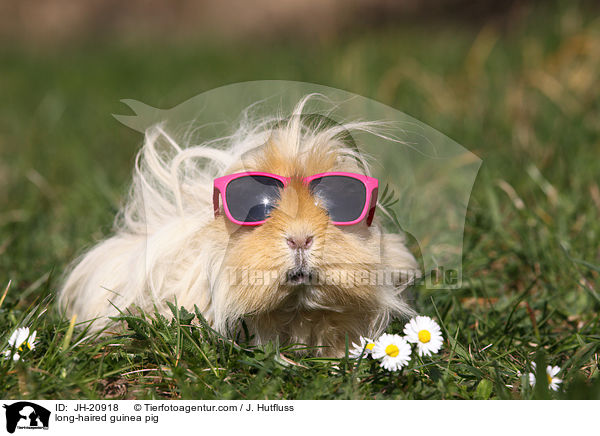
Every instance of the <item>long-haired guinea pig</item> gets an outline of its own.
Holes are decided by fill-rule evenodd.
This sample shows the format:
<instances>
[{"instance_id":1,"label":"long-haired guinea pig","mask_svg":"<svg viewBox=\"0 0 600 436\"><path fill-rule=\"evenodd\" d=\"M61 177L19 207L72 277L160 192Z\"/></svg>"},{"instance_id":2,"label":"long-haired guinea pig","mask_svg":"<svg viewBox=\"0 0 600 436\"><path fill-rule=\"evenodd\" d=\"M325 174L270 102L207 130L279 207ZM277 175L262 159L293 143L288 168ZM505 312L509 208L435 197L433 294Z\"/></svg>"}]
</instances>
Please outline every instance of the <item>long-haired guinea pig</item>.
<instances>
[{"instance_id":1,"label":"long-haired guinea pig","mask_svg":"<svg viewBox=\"0 0 600 436\"><path fill-rule=\"evenodd\" d=\"M414 313L400 294L418 274L418 264L397 233L385 233L376 216L377 180L369 176L368 163L349 139L354 131L372 132L373 122L325 123L303 115L308 96L299 102L292 117L277 121L270 119L241 123L233 135L199 145L180 146L159 124L146 131L144 145L137 157L130 195L115 220L115 233L76 259L65 275L58 302L68 316L76 314L79 320L93 320L92 329L102 329L119 310L134 308L153 313L156 309L168 316L167 301L193 310L195 304L213 328L224 335L235 335L243 321L253 343L262 344L279 337L280 343L300 343L312 348L317 355L344 356L346 343L359 342L359 336L378 337L394 317L405 317Z\"/></svg>"}]
</instances>

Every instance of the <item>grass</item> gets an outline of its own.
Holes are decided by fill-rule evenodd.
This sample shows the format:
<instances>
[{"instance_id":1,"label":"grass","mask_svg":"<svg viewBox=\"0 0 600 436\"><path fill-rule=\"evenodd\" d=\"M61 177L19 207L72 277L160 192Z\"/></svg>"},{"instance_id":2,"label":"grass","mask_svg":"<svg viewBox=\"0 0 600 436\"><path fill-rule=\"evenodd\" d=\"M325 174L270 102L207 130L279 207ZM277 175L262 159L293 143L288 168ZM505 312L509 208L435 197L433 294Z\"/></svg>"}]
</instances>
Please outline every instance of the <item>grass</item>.
<instances>
[{"instance_id":1,"label":"grass","mask_svg":"<svg viewBox=\"0 0 600 436\"><path fill-rule=\"evenodd\" d=\"M16 326L27 326L38 331L38 346L17 362L0 362L1 398L153 398L286 399L599 398L600 306L600 160L600 93L598 71L600 63L600 20L578 4L555 3L552 7L526 9L506 26L422 25L372 31L314 45L284 42L252 46L208 43L90 44L46 51L0 45L0 291L13 280L0 307L0 352ZM204 325L191 324L195 308L175 309L173 319L126 316L130 329L124 336L90 337L54 312L53 299L62 270L74 256L109 233L112 220L127 186L133 158L141 138L112 119L110 113L123 113L120 98L133 98L158 107L171 107L200 92L228 83L256 79L287 79L313 82L345 89L385 102L440 130L484 159L470 202L464 241L464 287L456 291L414 290L416 310L439 320L446 339L442 352L433 358L414 361L401 375L388 374L372 361L329 360L303 357L277 344L257 348L228 341ZM516 375L534 361L561 366L563 382L560 393L549 392L542 381L533 390ZM394 323L389 331L400 332L403 325Z\"/></svg>"}]
</instances>

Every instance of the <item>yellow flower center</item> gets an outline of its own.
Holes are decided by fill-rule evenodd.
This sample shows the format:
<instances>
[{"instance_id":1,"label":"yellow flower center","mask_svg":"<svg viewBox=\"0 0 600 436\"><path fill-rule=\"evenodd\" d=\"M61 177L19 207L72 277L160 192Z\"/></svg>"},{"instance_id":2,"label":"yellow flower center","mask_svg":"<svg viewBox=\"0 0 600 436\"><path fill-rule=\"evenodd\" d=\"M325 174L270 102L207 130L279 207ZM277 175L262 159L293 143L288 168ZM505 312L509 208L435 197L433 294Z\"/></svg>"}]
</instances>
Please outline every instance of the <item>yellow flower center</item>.
<instances>
[{"instance_id":1,"label":"yellow flower center","mask_svg":"<svg viewBox=\"0 0 600 436\"><path fill-rule=\"evenodd\" d=\"M387 355L391 357L395 357L398 356L399 352L399 348L395 345L393 344L389 344L391 345L386 346L385 351Z\"/></svg>"},{"instance_id":2,"label":"yellow flower center","mask_svg":"<svg viewBox=\"0 0 600 436\"><path fill-rule=\"evenodd\" d=\"M369 343L366 345L366 349L372 351L374 347L375 344L373 343Z\"/></svg>"},{"instance_id":3,"label":"yellow flower center","mask_svg":"<svg viewBox=\"0 0 600 436\"><path fill-rule=\"evenodd\" d=\"M431 335L429 331L427 330L420 330L418 333L418 338L420 342L425 343L429 342L431 339Z\"/></svg>"},{"instance_id":4,"label":"yellow flower center","mask_svg":"<svg viewBox=\"0 0 600 436\"><path fill-rule=\"evenodd\" d=\"M24 348L24 346L27 346L31 351L31 345L28 341L24 343L18 348L18 351L23 352Z\"/></svg>"},{"instance_id":5,"label":"yellow flower center","mask_svg":"<svg viewBox=\"0 0 600 436\"><path fill-rule=\"evenodd\" d=\"M547 378L549 386L551 383L552 385L552 378L550 374L547 374Z\"/></svg>"}]
</instances>

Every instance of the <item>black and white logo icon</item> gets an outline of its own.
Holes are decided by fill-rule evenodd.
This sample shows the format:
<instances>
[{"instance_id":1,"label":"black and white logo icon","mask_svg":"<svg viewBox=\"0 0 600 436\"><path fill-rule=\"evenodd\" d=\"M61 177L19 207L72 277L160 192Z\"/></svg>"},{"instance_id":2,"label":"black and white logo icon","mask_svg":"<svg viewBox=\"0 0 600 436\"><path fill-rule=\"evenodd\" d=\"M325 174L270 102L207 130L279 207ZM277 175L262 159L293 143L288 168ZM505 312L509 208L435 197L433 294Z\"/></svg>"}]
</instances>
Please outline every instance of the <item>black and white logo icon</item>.
<instances>
[{"instance_id":1,"label":"black and white logo icon","mask_svg":"<svg viewBox=\"0 0 600 436\"><path fill-rule=\"evenodd\" d=\"M8 405L4 405L6 416L6 428L9 433L14 433L16 429L48 429L49 421L51 412L43 407L31 402L22 401Z\"/></svg>"}]
</instances>

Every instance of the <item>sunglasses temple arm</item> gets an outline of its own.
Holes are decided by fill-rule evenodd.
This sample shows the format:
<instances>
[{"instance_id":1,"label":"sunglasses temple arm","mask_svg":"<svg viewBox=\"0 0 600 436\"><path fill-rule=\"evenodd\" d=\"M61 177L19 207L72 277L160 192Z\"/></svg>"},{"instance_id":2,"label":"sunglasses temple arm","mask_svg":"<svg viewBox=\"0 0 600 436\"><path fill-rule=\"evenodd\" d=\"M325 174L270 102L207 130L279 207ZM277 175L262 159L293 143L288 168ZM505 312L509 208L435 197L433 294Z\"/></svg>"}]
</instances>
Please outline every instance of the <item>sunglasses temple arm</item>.
<instances>
[{"instance_id":1,"label":"sunglasses temple arm","mask_svg":"<svg viewBox=\"0 0 600 436\"><path fill-rule=\"evenodd\" d=\"M371 199L369 207L369 210L367 218L367 226L371 226L374 216L376 208L377 203L378 191L378 187L374 188L371 194Z\"/></svg>"},{"instance_id":2,"label":"sunglasses temple arm","mask_svg":"<svg viewBox=\"0 0 600 436\"><path fill-rule=\"evenodd\" d=\"M213 201L214 217L216 218L219 214L219 196L220 192L215 186L213 193Z\"/></svg>"}]
</instances>

